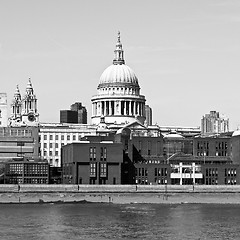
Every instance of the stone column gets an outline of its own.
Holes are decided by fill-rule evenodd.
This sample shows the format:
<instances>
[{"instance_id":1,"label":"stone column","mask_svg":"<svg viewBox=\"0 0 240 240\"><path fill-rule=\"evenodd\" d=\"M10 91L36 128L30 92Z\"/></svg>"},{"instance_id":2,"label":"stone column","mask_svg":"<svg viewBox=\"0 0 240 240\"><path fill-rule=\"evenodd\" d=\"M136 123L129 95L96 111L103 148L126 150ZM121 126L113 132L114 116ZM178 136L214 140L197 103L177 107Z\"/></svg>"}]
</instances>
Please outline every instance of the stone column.
<instances>
[{"instance_id":1,"label":"stone column","mask_svg":"<svg viewBox=\"0 0 240 240\"><path fill-rule=\"evenodd\" d=\"M101 115L105 115L105 102L103 101L101 101L101 106L102 110L101 111Z\"/></svg>"},{"instance_id":2,"label":"stone column","mask_svg":"<svg viewBox=\"0 0 240 240\"><path fill-rule=\"evenodd\" d=\"M106 117L107 113L107 101L104 101L105 107L105 114L104 114Z\"/></svg>"},{"instance_id":3,"label":"stone column","mask_svg":"<svg viewBox=\"0 0 240 240\"><path fill-rule=\"evenodd\" d=\"M182 168L182 164L180 161L179 165L180 171L179 170L180 176L180 185L182 185L183 180L182 182L183 178Z\"/></svg>"},{"instance_id":4,"label":"stone column","mask_svg":"<svg viewBox=\"0 0 240 240\"><path fill-rule=\"evenodd\" d=\"M109 115L112 115L113 112L112 107L112 101L109 101Z\"/></svg>"},{"instance_id":5,"label":"stone column","mask_svg":"<svg viewBox=\"0 0 240 240\"><path fill-rule=\"evenodd\" d=\"M135 114L138 115L138 102L136 100L135 107Z\"/></svg>"},{"instance_id":6,"label":"stone column","mask_svg":"<svg viewBox=\"0 0 240 240\"><path fill-rule=\"evenodd\" d=\"M138 106L139 104L139 110L138 113L139 111L139 116L141 116L141 102L139 102Z\"/></svg>"},{"instance_id":7,"label":"stone column","mask_svg":"<svg viewBox=\"0 0 240 240\"><path fill-rule=\"evenodd\" d=\"M114 115L118 115L119 103L118 101L114 101Z\"/></svg>"},{"instance_id":8,"label":"stone column","mask_svg":"<svg viewBox=\"0 0 240 240\"><path fill-rule=\"evenodd\" d=\"M124 115L126 115L126 101L124 101Z\"/></svg>"},{"instance_id":9,"label":"stone column","mask_svg":"<svg viewBox=\"0 0 240 240\"><path fill-rule=\"evenodd\" d=\"M129 115L132 115L132 101L129 101Z\"/></svg>"}]
</instances>

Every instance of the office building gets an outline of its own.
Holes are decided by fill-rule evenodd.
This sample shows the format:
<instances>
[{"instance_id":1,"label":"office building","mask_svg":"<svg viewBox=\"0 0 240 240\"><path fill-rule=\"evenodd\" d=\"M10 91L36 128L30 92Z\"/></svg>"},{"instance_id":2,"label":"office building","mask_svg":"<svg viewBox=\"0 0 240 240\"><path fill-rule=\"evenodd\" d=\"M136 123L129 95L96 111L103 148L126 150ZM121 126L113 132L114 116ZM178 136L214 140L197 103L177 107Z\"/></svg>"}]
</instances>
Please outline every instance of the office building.
<instances>
[{"instance_id":1,"label":"office building","mask_svg":"<svg viewBox=\"0 0 240 240\"><path fill-rule=\"evenodd\" d=\"M7 184L48 184L49 182L49 165L47 161L37 160L30 160L23 158L25 159L19 160L14 160L10 161L5 164L5 170L4 183Z\"/></svg>"},{"instance_id":2,"label":"office building","mask_svg":"<svg viewBox=\"0 0 240 240\"><path fill-rule=\"evenodd\" d=\"M217 134L227 132L229 131L229 120L226 116L219 114L219 112L214 111L210 111L210 113L208 114L204 114L206 115L202 117L201 122L201 134L207 135L210 134Z\"/></svg>"},{"instance_id":3,"label":"office building","mask_svg":"<svg viewBox=\"0 0 240 240\"><path fill-rule=\"evenodd\" d=\"M81 102L77 102L71 105L71 111L73 111L77 112L78 117L77 119L77 123L82 124L87 124L87 112L86 107L82 106L82 103Z\"/></svg>"},{"instance_id":4,"label":"office building","mask_svg":"<svg viewBox=\"0 0 240 240\"><path fill-rule=\"evenodd\" d=\"M60 110L60 123L76 123L77 125L78 121L78 112L69 110Z\"/></svg>"}]
</instances>

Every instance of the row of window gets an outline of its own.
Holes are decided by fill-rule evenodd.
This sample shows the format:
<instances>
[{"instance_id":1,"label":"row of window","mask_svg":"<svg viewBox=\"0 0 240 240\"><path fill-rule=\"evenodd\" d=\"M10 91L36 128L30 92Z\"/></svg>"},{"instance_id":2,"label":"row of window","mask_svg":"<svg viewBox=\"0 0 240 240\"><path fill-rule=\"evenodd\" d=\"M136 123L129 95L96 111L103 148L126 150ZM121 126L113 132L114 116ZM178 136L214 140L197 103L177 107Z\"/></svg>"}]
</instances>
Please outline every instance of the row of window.
<instances>
[{"instance_id":1,"label":"row of window","mask_svg":"<svg viewBox=\"0 0 240 240\"><path fill-rule=\"evenodd\" d=\"M135 183L136 181L136 184L146 185L150 184L148 182L148 178L146 177L137 177ZM160 184L158 185L163 184L167 184L167 179L163 178L155 178L154 180L155 184Z\"/></svg>"},{"instance_id":2,"label":"row of window","mask_svg":"<svg viewBox=\"0 0 240 240\"><path fill-rule=\"evenodd\" d=\"M43 156L47 157L45 156L59 156L59 151L55 151L54 154L55 155L53 155L53 151L49 151L47 155L47 151L44 151L43 154Z\"/></svg>"},{"instance_id":3,"label":"row of window","mask_svg":"<svg viewBox=\"0 0 240 240\"><path fill-rule=\"evenodd\" d=\"M205 184L208 185L217 185L218 183L218 178L216 177L206 177L205 180Z\"/></svg>"},{"instance_id":4,"label":"row of window","mask_svg":"<svg viewBox=\"0 0 240 240\"><path fill-rule=\"evenodd\" d=\"M0 135L3 136L15 136L30 137L32 136L32 130L30 129L25 129L9 128L1 128L0 131Z\"/></svg>"},{"instance_id":5,"label":"row of window","mask_svg":"<svg viewBox=\"0 0 240 240\"><path fill-rule=\"evenodd\" d=\"M237 183L236 179L234 178L230 178L232 179L225 178L225 184L228 185L236 185Z\"/></svg>"},{"instance_id":6,"label":"row of window","mask_svg":"<svg viewBox=\"0 0 240 240\"><path fill-rule=\"evenodd\" d=\"M49 148L53 148L56 147L54 148L59 148L60 143L59 145L59 143L49 143ZM43 147L46 148L48 147L48 144L46 143L44 143ZM61 148L63 145L64 147L64 143L61 143Z\"/></svg>"},{"instance_id":7,"label":"row of window","mask_svg":"<svg viewBox=\"0 0 240 240\"><path fill-rule=\"evenodd\" d=\"M230 176L234 176L235 177L237 173L237 171L234 167L234 169L230 168L229 169L225 169L225 177Z\"/></svg>"},{"instance_id":8,"label":"row of window","mask_svg":"<svg viewBox=\"0 0 240 240\"><path fill-rule=\"evenodd\" d=\"M66 140L70 141L71 139L71 135L65 135L61 134L63 135L49 135L49 140L57 140L61 139L62 140ZM77 138L77 135L72 135L72 139L73 141L77 140L78 137L78 140L81 140L81 136L80 134ZM46 140L48 140L48 135L44 134L46 135L43 135L43 139Z\"/></svg>"},{"instance_id":9,"label":"row of window","mask_svg":"<svg viewBox=\"0 0 240 240\"><path fill-rule=\"evenodd\" d=\"M215 142L216 151L218 149L228 149L228 143L226 142L217 142L219 141ZM197 142L197 147L198 151L200 149L208 150L209 148L209 142Z\"/></svg>"},{"instance_id":10,"label":"row of window","mask_svg":"<svg viewBox=\"0 0 240 240\"><path fill-rule=\"evenodd\" d=\"M223 150L219 151L218 149L215 153L215 156L227 156L227 151ZM203 157L208 156L209 156L209 152L207 151L199 151L198 149L197 156L205 156Z\"/></svg>"},{"instance_id":11,"label":"row of window","mask_svg":"<svg viewBox=\"0 0 240 240\"><path fill-rule=\"evenodd\" d=\"M217 178L218 174L218 169L216 168L207 168L206 171L206 177L216 176Z\"/></svg>"}]
</instances>

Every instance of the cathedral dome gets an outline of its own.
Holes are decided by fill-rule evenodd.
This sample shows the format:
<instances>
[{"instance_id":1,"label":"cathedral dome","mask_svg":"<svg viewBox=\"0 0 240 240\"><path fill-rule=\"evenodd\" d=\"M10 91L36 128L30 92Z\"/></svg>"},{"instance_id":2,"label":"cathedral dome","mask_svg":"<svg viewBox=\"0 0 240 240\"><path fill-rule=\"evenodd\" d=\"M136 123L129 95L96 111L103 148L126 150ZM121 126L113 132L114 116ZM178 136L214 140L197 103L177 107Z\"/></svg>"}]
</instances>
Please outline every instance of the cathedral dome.
<instances>
[{"instance_id":1,"label":"cathedral dome","mask_svg":"<svg viewBox=\"0 0 240 240\"><path fill-rule=\"evenodd\" d=\"M124 64L114 64L105 69L100 78L100 84L112 84L117 83L138 85L138 80L135 74L131 68Z\"/></svg>"}]
</instances>

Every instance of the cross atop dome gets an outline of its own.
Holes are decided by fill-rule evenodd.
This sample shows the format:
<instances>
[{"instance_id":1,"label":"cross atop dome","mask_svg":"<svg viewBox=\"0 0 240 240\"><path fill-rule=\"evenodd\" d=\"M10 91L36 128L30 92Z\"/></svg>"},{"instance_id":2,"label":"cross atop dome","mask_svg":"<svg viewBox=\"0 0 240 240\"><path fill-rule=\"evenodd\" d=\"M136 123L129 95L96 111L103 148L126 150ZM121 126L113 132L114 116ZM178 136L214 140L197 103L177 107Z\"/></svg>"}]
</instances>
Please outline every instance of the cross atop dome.
<instances>
[{"instance_id":1,"label":"cross atop dome","mask_svg":"<svg viewBox=\"0 0 240 240\"><path fill-rule=\"evenodd\" d=\"M116 49L114 51L115 57L113 61L114 66L115 65L119 65L118 64L120 65L125 64L124 58L123 56L123 52L124 52L122 48L122 44L120 38L120 31L118 31L118 38L116 46Z\"/></svg>"}]
</instances>

